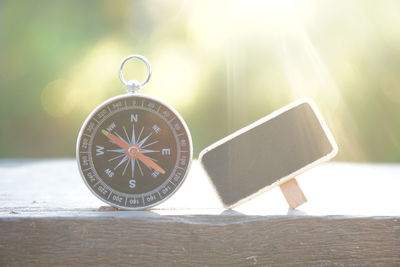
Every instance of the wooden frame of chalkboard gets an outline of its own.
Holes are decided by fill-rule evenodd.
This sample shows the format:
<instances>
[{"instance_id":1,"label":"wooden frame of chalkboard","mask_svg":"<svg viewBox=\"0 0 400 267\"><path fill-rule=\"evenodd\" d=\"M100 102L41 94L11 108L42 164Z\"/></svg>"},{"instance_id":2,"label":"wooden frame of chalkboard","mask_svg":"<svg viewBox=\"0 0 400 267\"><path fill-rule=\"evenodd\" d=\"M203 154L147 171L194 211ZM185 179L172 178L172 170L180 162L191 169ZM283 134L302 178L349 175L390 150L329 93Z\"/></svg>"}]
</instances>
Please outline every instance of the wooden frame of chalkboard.
<instances>
[{"instance_id":1,"label":"wooden frame of chalkboard","mask_svg":"<svg viewBox=\"0 0 400 267\"><path fill-rule=\"evenodd\" d=\"M225 208L232 208L266 191L275 186L286 182L314 166L333 158L338 153L338 147L331 132L316 105L311 99L302 98L260 119L220 140L201 151L199 158Z\"/></svg>"}]
</instances>

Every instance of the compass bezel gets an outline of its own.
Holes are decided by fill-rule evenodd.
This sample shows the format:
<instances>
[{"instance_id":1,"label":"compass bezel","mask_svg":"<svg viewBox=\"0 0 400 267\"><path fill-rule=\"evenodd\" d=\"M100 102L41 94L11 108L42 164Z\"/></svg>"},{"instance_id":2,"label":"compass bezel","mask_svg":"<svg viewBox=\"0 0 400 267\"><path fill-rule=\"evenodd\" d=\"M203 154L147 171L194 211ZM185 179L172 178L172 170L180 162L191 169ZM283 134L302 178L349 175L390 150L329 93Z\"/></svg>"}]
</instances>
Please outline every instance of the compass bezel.
<instances>
[{"instance_id":1,"label":"compass bezel","mask_svg":"<svg viewBox=\"0 0 400 267\"><path fill-rule=\"evenodd\" d=\"M126 93L128 94L119 95L111 98L103 102L90 112L83 123L78 135L76 147L76 158L78 165L79 172L85 184L93 194L103 202L112 206L125 210L144 210L161 204L175 194L185 181L191 166L193 154L193 146L190 132L186 123L180 114L171 106L155 97L140 93ZM102 196L96 191L92 187L84 173L83 167L81 164L81 151L80 146L84 132L92 118L102 109L113 102L128 98L132 98L134 97L141 98L158 103L168 109L173 114L183 127L183 130L186 134L188 142L187 146L188 154L186 169L183 172L182 178L179 182L169 193L162 197L157 201L146 205L135 207L123 205L119 205ZM165 180L162 184L166 183L172 179L172 172L170 177ZM92 135L89 139L93 139ZM177 162L179 157L177 154ZM114 188L107 186L111 189ZM145 204L144 200L142 204ZM94 131L93 135L96 134ZM94 165L92 160L92 165ZM101 179L100 174L99 177Z\"/></svg>"}]
</instances>

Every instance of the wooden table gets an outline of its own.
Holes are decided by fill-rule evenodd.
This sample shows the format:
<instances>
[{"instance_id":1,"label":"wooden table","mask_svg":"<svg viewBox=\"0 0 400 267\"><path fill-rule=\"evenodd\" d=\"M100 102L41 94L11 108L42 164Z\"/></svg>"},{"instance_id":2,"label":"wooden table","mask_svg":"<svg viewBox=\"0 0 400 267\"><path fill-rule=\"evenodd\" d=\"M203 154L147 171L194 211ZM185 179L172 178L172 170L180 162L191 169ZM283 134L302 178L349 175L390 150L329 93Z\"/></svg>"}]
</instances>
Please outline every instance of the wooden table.
<instances>
[{"instance_id":1,"label":"wooden table","mask_svg":"<svg viewBox=\"0 0 400 267\"><path fill-rule=\"evenodd\" d=\"M200 166L195 161L187 179L181 188L171 199L154 209L146 211L97 211L104 204L89 192L80 177L75 162L72 158L52 160L0 160L0 266L94 265L98 266L123 265L152 266L361 266L369 265L400 266L400 165L390 164L370 164L328 163L317 167L298 177L298 181L309 201L297 210L289 210L279 188L275 188L233 210L224 210Z\"/></svg>"}]
</instances>

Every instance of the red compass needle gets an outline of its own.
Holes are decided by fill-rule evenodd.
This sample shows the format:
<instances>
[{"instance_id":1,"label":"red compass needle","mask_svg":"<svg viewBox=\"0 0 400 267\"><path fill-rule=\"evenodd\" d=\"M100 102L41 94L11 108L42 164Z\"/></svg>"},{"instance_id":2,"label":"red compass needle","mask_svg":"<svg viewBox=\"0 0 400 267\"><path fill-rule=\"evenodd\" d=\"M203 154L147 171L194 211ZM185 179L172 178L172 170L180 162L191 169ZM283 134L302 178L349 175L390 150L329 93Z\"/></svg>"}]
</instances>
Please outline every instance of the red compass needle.
<instances>
[{"instance_id":1,"label":"red compass needle","mask_svg":"<svg viewBox=\"0 0 400 267\"><path fill-rule=\"evenodd\" d=\"M153 161L153 160L139 152L136 154L136 158L138 159L148 166L156 170L162 174L166 173L165 172L165 170L163 169Z\"/></svg>"},{"instance_id":2,"label":"red compass needle","mask_svg":"<svg viewBox=\"0 0 400 267\"><path fill-rule=\"evenodd\" d=\"M131 147L131 146L124 141L119 138L111 133L103 129L102 132L104 135L120 147L124 149L128 152L128 157L131 158L136 158L138 159L148 166L156 170L162 174L164 174L165 170L163 169L151 159L141 153L136 148L134 154L130 153Z\"/></svg>"},{"instance_id":3,"label":"red compass needle","mask_svg":"<svg viewBox=\"0 0 400 267\"><path fill-rule=\"evenodd\" d=\"M129 144L128 144L116 136L109 132L103 129L102 132L104 135L120 147L126 150L130 149L129 148Z\"/></svg>"}]
</instances>

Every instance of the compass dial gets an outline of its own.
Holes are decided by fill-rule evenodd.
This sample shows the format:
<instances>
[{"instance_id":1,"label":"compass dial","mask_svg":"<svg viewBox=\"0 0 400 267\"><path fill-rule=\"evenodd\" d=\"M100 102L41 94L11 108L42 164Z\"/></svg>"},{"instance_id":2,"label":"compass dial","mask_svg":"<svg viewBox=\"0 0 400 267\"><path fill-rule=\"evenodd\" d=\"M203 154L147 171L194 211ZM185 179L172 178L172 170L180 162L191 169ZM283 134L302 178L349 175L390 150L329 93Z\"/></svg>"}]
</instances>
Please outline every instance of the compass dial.
<instances>
[{"instance_id":1,"label":"compass dial","mask_svg":"<svg viewBox=\"0 0 400 267\"><path fill-rule=\"evenodd\" d=\"M81 174L87 185L95 195L108 204L125 209L144 209L158 204L173 194L182 183L186 176L190 165L192 154L192 146L190 134L185 123L178 113L168 106L153 98L139 94L116 97L102 104L91 113L83 125L78 138L77 149L77 156Z\"/></svg>"}]
</instances>

